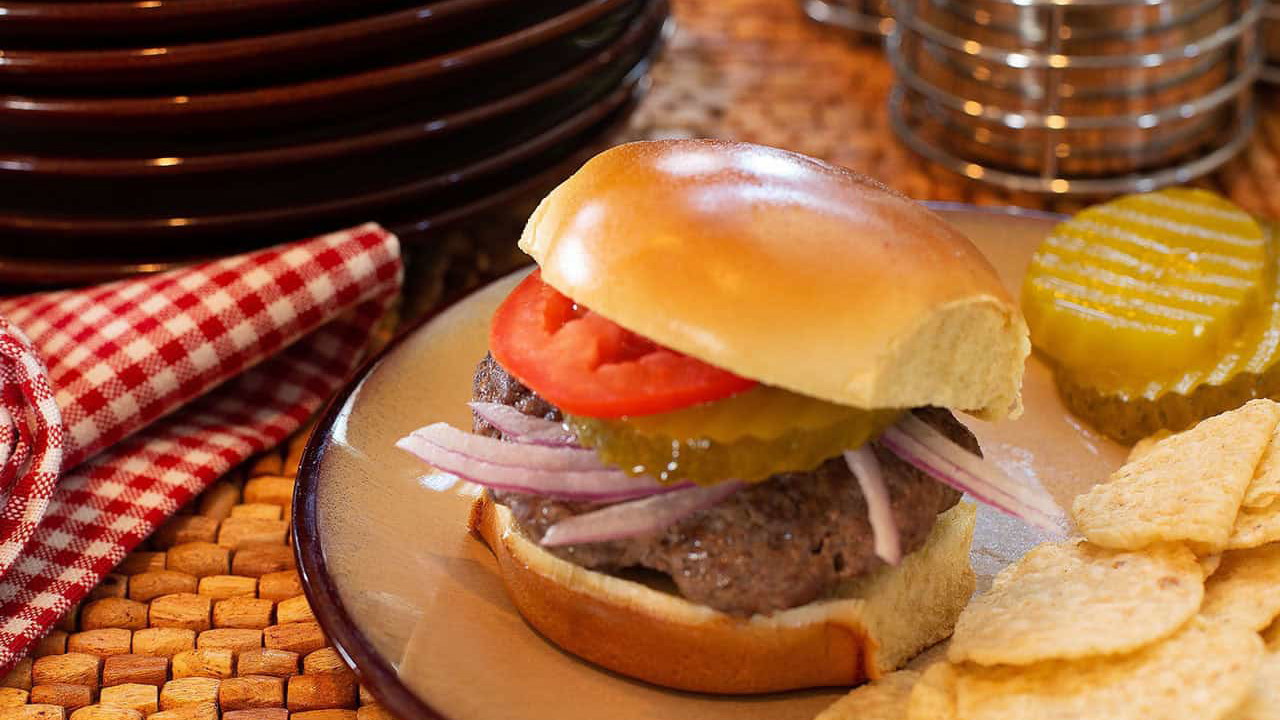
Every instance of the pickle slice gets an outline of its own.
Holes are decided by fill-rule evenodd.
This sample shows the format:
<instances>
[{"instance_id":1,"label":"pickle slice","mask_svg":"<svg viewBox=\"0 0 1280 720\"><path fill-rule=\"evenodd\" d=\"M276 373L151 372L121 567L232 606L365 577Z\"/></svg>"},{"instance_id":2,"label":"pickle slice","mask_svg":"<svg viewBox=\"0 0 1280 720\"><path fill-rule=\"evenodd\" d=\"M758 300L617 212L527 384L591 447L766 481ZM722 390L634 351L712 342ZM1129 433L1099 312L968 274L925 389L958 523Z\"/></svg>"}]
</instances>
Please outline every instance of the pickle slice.
<instances>
[{"instance_id":1,"label":"pickle slice","mask_svg":"<svg viewBox=\"0 0 1280 720\"><path fill-rule=\"evenodd\" d=\"M1054 373L1060 394L1068 408L1109 437L1127 445L1162 430L1179 431L1190 427L1203 419L1235 408L1256 397L1280 397L1280 267L1272 267L1271 299L1251 317L1232 345L1207 367L1190 370L1171 380L1145 383L1132 389L1102 388L1061 369ZM1269 243L1276 242L1277 226L1269 225L1264 228Z\"/></svg>"},{"instance_id":2,"label":"pickle slice","mask_svg":"<svg viewBox=\"0 0 1280 720\"><path fill-rule=\"evenodd\" d=\"M1262 229L1252 217L1221 197L1202 190L1175 188L1144 195L1132 195L1088 209L1058 226L1035 253L1023 286L1022 305L1036 347L1083 385L1114 390L1134 386L1153 378L1173 380L1190 368L1211 367L1231 345L1270 290L1268 249Z\"/></svg>"},{"instance_id":3,"label":"pickle slice","mask_svg":"<svg viewBox=\"0 0 1280 720\"><path fill-rule=\"evenodd\" d=\"M648 474L665 483L689 481L710 485L730 478L753 483L782 472L811 470L829 458L866 443L898 419L901 410L870 411L834 404L765 385L730 398L669 413L617 420L608 420L573 416L567 419L583 445L596 449L604 460L635 474Z\"/></svg>"}]
</instances>

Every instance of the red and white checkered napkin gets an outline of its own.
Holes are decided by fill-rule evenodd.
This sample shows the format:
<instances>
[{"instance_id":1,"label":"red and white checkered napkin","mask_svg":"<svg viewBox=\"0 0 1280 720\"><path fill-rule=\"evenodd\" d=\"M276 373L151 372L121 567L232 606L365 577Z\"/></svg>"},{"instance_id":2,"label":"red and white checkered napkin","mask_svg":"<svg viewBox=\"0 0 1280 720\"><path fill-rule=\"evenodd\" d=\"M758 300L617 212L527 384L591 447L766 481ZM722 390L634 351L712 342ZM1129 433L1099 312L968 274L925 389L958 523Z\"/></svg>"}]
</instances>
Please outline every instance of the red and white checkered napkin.
<instances>
[{"instance_id":1,"label":"red and white checkered napkin","mask_svg":"<svg viewBox=\"0 0 1280 720\"><path fill-rule=\"evenodd\" d=\"M144 278L94 287L0 299L0 549L0 672L8 668L137 544L203 488L254 453L272 447L298 428L336 389L360 359L372 328L398 293L402 274L397 239L374 224L356 229Z\"/></svg>"}]
</instances>

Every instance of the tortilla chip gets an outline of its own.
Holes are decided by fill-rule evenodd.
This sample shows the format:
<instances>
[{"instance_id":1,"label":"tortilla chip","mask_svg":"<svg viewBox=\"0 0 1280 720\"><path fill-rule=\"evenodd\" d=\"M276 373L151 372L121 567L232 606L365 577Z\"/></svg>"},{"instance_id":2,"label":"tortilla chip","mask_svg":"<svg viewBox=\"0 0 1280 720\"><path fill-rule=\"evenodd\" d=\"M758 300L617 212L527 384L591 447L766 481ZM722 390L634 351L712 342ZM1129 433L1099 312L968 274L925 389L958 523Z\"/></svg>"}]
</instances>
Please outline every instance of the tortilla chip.
<instances>
[{"instance_id":1,"label":"tortilla chip","mask_svg":"<svg viewBox=\"0 0 1280 720\"><path fill-rule=\"evenodd\" d=\"M1272 437L1267 449L1263 454L1242 502L1243 507L1256 509L1271 506L1280 496L1280 427L1278 427Z\"/></svg>"},{"instance_id":2,"label":"tortilla chip","mask_svg":"<svg viewBox=\"0 0 1280 720\"><path fill-rule=\"evenodd\" d=\"M1210 622L1197 618L1169 639L1127 655L1089 658L1075 661L1051 661L1029 666L1007 667L955 666L956 717L971 720L1080 720L1085 718L1115 720L1220 720L1241 704L1250 690L1264 648L1257 634L1237 625Z\"/></svg>"},{"instance_id":3,"label":"tortilla chip","mask_svg":"<svg viewBox=\"0 0 1280 720\"><path fill-rule=\"evenodd\" d=\"M1267 400L1253 400L1241 408L1203 421L1193 428L1160 441L1149 453L1119 469L1110 479L1076 498L1072 511L1082 535L1095 544L1116 549L1136 550L1157 542L1187 542L1200 556L1225 550L1246 489L1280 419L1280 404Z\"/></svg>"},{"instance_id":4,"label":"tortilla chip","mask_svg":"<svg viewBox=\"0 0 1280 720\"><path fill-rule=\"evenodd\" d=\"M1228 542L1228 549L1244 549L1256 547L1280 540L1280 501L1265 508L1256 509L1242 508L1236 518L1233 527L1232 534Z\"/></svg>"},{"instance_id":5,"label":"tortilla chip","mask_svg":"<svg viewBox=\"0 0 1280 720\"><path fill-rule=\"evenodd\" d=\"M1229 715L1230 720L1280 720L1280 654L1265 655L1259 668L1253 685L1243 704Z\"/></svg>"},{"instance_id":6,"label":"tortilla chip","mask_svg":"<svg viewBox=\"0 0 1280 720\"><path fill-rule=\"evenodd\" d=\"M905 720L912 688L920 677L920 672L905 670L888 674L877 680L855 689L819 714L814 720Z\"/></svg>"},{"instance_id":7,"label":"tortilla chip","mask_svg":"<svg viewBox=\"0 0 1280 720\"><path fill-rule=\"evenodd\" d=\"M1270 544L1253 549L1224 552L1221 566L1206 582L1201 614L1211 620L1235 623L1257 632L1267 628L1280 613L1280 544Z\"/></svg>"},{"instance_id":8,"label":"tortilla chip","mask_svg":"<svg viewBox=\"0 0 1280 720\"><path fill-rule=\"evenodd\" d=\"M983 665L1025 665L1048 660L1130 652L1176 633L1199 610L1204 590L1204 573L1195 555L1183 545L1159 545L1138 553L1112 550L1081 542L1040 544L997 576L990 591L970 602L958 619L947 657L951 662L973 662Z\"/></svg>"},{"instance_id":9,"label":"tortilla chip","mask_svg":"<svg viewBox=\"0 0 1280 720\"><path fill-rule=\"evenodd\" d=\"M956 673L953 666L946 662L940 662L928 668L914 686L908 702L907 720L956 720L955 693Z\"/></svg>"}]
</instances>

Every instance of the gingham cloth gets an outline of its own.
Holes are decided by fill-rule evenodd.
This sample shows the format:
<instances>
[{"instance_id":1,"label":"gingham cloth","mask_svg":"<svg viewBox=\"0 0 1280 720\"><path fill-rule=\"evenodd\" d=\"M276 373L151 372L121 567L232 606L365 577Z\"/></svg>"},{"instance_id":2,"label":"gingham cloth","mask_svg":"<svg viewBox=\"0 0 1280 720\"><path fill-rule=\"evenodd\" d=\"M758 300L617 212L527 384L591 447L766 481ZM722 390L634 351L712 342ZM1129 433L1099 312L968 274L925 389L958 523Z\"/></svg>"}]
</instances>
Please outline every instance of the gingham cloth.
<instances>
[{"instance_id":1,"label":"gingham cloth","mask_svg":"<svg viewBox=\"0 0 1280 720\"><path fill-rule=\"evenodd\" d=\"M203 488L254 453L272 447L298 428L337 388L361 358L372 328L398 293L402 272L397 239L373 224L348 231L143 278L88 288L0 299L0 540L0 672L6 670L135 546Z\"/></svg>"}]
</instances>

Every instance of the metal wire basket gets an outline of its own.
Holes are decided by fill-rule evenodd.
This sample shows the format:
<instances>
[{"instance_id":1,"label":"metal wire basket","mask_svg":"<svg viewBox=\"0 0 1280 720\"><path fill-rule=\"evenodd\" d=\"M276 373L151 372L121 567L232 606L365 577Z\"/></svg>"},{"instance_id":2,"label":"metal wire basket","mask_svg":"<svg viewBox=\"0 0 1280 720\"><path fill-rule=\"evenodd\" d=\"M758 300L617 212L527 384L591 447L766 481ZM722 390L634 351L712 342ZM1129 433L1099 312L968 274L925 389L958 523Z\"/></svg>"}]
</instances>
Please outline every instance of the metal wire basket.
<instances>
[{"instance_id":1,"label":"metal wire basket","mask_svg":"<svg viewBox=\"0 0 1280 720\"><path fill-rule=\"evenodd\" d=\"M1262 23L1261 33L1266 62L1260 76L1265 82L1280 84L1280 0L1267 0Z\"/></svg>"},{"instance_id":2,"label":"metal wire basket","mask_svg":"<svg viewBox=\"0 0 1280 720\"><path fill-rule=\"evenodd\" d=\"M1252 85L1261 70L1262 54L1256 35L1264 0L1076 0L1068 5L1059 0L899 0L894 4L898 27L887 43L898 81L890 103L891 124L906 143L921 154L965 176L1013 189L1051 193L1100 194L1147 190L1168 183L1183 182L1218 167L1243 146L1253 125Z\"/></svg>"}]
</instances>

